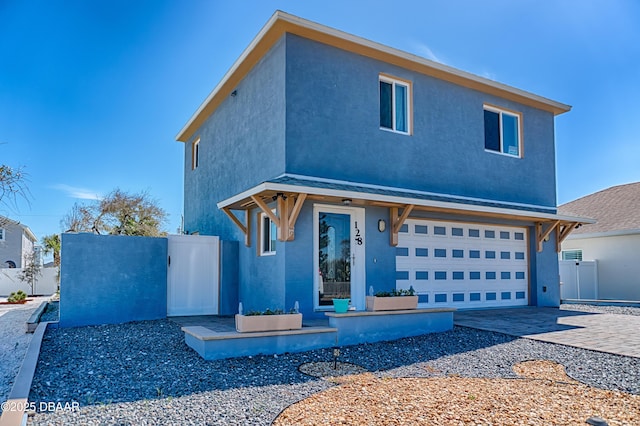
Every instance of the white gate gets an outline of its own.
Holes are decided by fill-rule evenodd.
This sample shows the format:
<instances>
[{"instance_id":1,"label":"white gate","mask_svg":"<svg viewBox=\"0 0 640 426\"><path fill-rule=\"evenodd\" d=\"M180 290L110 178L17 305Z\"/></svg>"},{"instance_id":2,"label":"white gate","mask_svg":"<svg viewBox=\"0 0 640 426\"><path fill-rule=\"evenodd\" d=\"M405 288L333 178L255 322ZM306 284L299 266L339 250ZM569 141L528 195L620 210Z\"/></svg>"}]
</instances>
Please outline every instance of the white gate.
<instances>
[{"instance_id":1,"label":"white gate","mask_svg":"<svg viewBox=\"0 0 640 426\"><path fill-rule=\"evenodd\" d=\"M598 299L597 261L591 261L559 260L561 300L572 299L594 300Z\"/></svg>"},{"instance_id":2,"label":"white gate","mask_svg":"<svg viewBox=\"0 0 640 426\"><path fill-rule=\"evenodd\" d=\"M219 311L219 237L212 236L169 235L168 240L167 306L167 316L204 315L217 315Z\"/></svg>"}]
</instances>

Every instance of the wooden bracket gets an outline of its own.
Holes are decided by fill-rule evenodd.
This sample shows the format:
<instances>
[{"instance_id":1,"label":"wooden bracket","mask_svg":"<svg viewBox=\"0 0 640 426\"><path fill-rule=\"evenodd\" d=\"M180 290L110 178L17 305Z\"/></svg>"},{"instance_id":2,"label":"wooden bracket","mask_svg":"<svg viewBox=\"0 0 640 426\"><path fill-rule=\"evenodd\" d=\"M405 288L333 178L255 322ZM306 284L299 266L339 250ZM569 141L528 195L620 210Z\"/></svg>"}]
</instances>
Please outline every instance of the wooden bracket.
<instances>
[{"instance_id":1,"label":"wooden bracket","mask_svg":"<svg viewBox=\"0 0 640 426\"><path fill-rule=\"evenodd\" d=\"M402 215L398 216L398 207L390 207L390 245L394 246L394 247L398 245L398 234L402 226L406 220L413 209L415 205L406 205L403 209Z\"/></svg>"},{"instance_id":2,"label":"wooden bracket","mask_svg":"<svg viewBox=\"0 0 640 426\"><path fill-rule=\"evenodd\" d=\"M559 254L561 250L561 244L575 228L580 222L569 222L558 226L558 231L556 234L556 250Z\"/></svg>"},{"instance_id":3,"label":"wooden bracket","mask_svg":"<svg viewBox=\"0 0 640 426\"><path fill-rule=\"evenodd\" d=\"M546 228L542 222L536 222L536 244L538 253L543 251L543 242L560 223L561 221L557 220L548 225Z\"/></svg>"},{"instance_id":4,"label":"wooden bracket","mask_svg":"<svg viewBox=\"0 0 640 426\"><path fill-rule=\"evenodd\" d=\"M251 198L254 202L271 220L271 221L275 223L277 227L280 227L280 221L278 217L272 211L262 199L252 194Z\"/></svg>"},{"instance_id":5,"label":"wooden bracket","mask_svg":"<svg viewBox=\"0 0 640 426\"><path fill-rule=\"evenodd\" d=\"M288 217L288 232L286 241L293 241L295 236L295 225L298 217L302 208L303 204L307 197L307 194L303 193L300 193L291 207L291 203L290 203L287 211L289 212ZM289 201L292 198L288 198Z\"/></svg>"},{"instance_id":6,"label":"wooden bracket","mask_svg":"<svg viewBox=\"0 0 640 426\"><path fill-rule=\"evenodd\" d=\"M251 224L249 212L248 210L245 210L245 221L246 225L241 222L236 216L228 207L221 208L226 215L239 227L245 236L245 245L250 248L251 242L250 238L251 234Z\"/></svg>"},{"instance_id":7,"label":"wooden bracket","mask_svg":"<svg viewBox=\"0 0 640 426\"><path fill-rule=\"evenodd\" d=\"M302 208L302 206L308 195L301 193L294 199L292 195L286 197L282 196L278 196L276 200L276 213L273 212L262 199L256 196L250 196L254 202L271 220L276 225L277 231L277 237L279 241L290 241L294 240L295 234L295 224Z\"/></svg>"}]
</instances>

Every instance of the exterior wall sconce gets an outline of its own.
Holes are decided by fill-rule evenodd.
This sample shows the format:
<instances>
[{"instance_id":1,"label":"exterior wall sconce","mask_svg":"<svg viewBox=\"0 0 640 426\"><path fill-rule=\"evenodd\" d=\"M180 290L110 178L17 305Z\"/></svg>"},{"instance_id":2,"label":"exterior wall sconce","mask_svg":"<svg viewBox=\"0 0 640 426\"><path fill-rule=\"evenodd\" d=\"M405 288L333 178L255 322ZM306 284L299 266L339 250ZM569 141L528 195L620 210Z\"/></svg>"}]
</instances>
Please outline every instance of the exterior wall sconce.
<instances>
[{"instance_id":1,"label":"exterior wall sconce","mask_svg":"<svg viewBox=\"0 0 640 426\"><path fill-rule=\"evenodd\" d=\"M352 202L352 200L350 199L343 199L342 202L343 205L346 206L350 206Z\"/></svg>"},{"instance_id":2,"label":"exterior wall sconce","mask_svg":"<svg viewBox=\"0 0 640 426\"><path fill-rule=\"evenodd\" d=\"M382 219L381 218L378 222L378 228L379 232L384 232L386 229L386 222Z\"/></svg>"}]
</instances>

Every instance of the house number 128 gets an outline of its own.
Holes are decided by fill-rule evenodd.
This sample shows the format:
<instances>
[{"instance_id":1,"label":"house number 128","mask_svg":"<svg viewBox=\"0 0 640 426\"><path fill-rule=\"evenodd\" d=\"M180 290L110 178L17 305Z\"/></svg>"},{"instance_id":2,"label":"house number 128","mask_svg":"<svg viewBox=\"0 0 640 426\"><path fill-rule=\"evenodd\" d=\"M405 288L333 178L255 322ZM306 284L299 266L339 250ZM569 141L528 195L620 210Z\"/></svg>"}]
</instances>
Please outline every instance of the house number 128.
<instances>
[{"instance_id":1,"label":"house number 128","mask_svg":"<svg viewBox=\"0 0 640 426\"><path fill-rule=\"evenodd\" d=\"M355 241L357 245L362 245L363 243L363 239L361 235L360 231L358 227L357 220L355 223Z\"/></svg>"}]
</instances>

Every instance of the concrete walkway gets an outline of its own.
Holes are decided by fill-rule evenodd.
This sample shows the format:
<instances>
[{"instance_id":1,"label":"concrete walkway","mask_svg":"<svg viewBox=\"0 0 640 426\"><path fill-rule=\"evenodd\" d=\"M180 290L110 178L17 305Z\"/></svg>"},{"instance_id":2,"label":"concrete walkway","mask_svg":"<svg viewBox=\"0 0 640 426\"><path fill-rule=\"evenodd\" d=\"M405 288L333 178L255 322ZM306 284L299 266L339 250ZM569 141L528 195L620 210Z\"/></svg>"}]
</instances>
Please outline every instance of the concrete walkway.
<instances>
[{"instance_id":1,"label":"concrete walkway","mask_svg":"<svg viewBox=\"0 0 640 426\"><path fill-rule=\"evenodd\" d=\"M640 316L625 315L604 313L592 313L564 310L556 308L523 307L517 308L474 311L459 311L454 314L454 321L455 325L474 328L542 341L626 356L640 358Z\"/></svg>"},{"instance_id":2,"label":"concrete walkway","mask_svg":"<svg viewBox=\"0 0 640 426\"><path fill-rule=\"evenodd\" d=\"M32 337L32 334L26 333L26 323L29 318L42 302L47 300L51 297L29 297L30 301L25 304L17 305L0 305L0 402L5 402L8 397L15 378L19 370ZM0 301L7 301L4 297Z\"/></svg>"}]
</instances>

